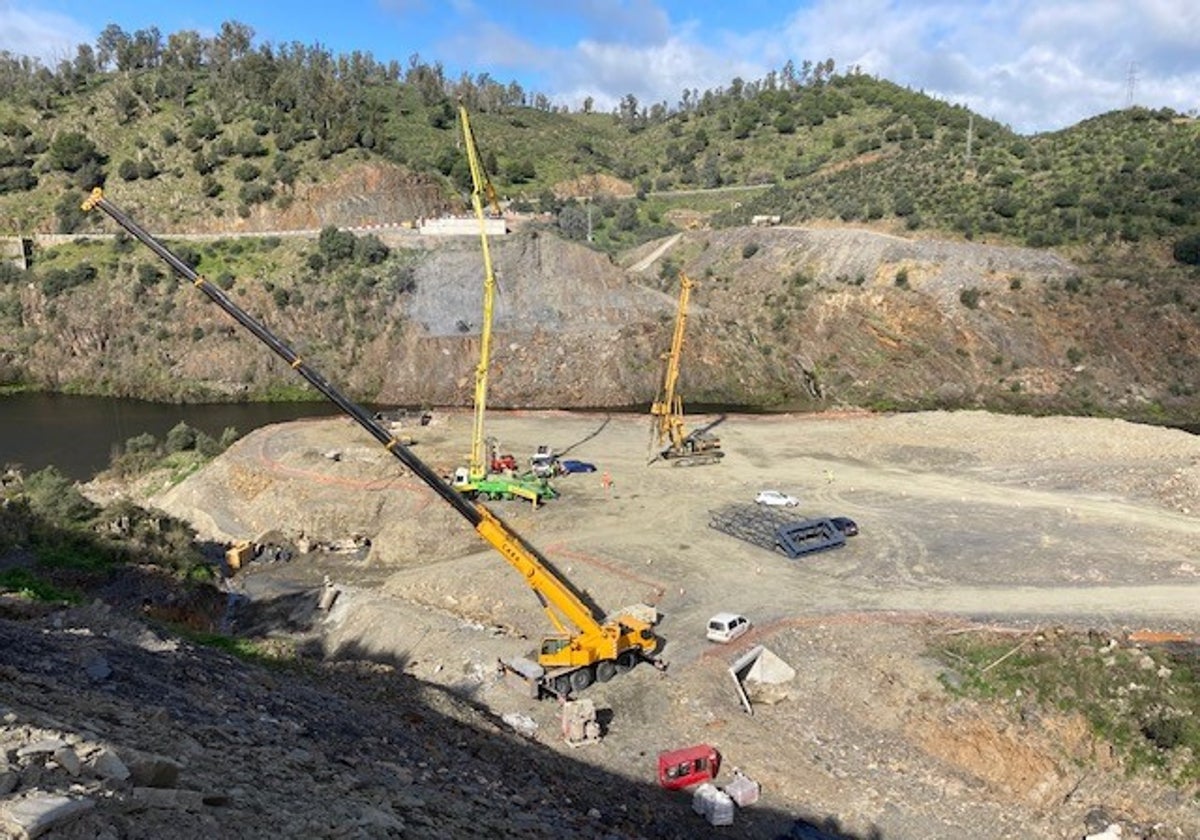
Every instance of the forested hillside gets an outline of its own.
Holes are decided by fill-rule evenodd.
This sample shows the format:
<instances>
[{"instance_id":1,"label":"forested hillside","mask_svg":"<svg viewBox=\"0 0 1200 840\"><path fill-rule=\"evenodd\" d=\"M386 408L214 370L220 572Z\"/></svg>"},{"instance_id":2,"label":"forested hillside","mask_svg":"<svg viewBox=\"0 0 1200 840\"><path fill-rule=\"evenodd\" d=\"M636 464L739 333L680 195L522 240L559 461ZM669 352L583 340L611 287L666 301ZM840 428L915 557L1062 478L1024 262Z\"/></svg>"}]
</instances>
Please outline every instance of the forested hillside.
<instances>
[{"instance_id":1,"label":"forested hillside","mask_svg":"<svg viewBox=\"0 0 1200 840\"><path fill-rule=\"evenodd\" d=\"M448 212L468 213L469 172L457 124L457 103L467 106L486 168L521 233L499 253L516 290L497 311L496 405L636 404L652 398L679 270L701 280L683 382L691 399L742 405L992 406L1020 410L1106 413L1174 420L1193 416L1200 337L1200 123L1165 109L1119 110L1051 134L1021 136L981 114L826 61L790 63L758 80L734 79L718 90L682 90L678 102L641 103L628 94L608 113L589 100L568 105L484 75L453 78L419 57L383 64L368 54L333 55L318 45L258 43L247 26L229 21L215 36L110 28L54 68L0 52L0 236L113 231L104 218L79 209L84 192L97 185L156 233L258 237L180 246L200 271L251 299L257 311L329 348L361 397L386 400L467 401L479 310L463 291L479 288L478 244L432 253L430 243L339 235L339 227L409 224ZM25 269L0 261L0 384L180 399L287 396L286 372L244 357L233 339L183 301L151 257L119 238L111 245L38 245ZM211 362L181 351L181 341L197 343L234 365L214 381ZM779 217L778 231L748 227L755 216ZM301 229L315 237L294 243L279 234ZM1047 258L993 248L1029 246ZM594 331L566 342L561 330Z\"/></svg>"},{"instance_id":2,"label":"forested hillside","mask_svg":"<svg viewBox=\"0 0 1200 840\"><path fill-rule=\"evenodd\" d=\"M488 173L518 208L561 212L572 197L601 199L592 239L617 248L669 228L662 191L775 184L767 193L718 218L718 224L744 221L756 213L781 214L785 221L828 219L849 222L894 220L902 229L999 236L1035 246L1165 237L1173 243L1195 233L1200 205L1200 135L1195 121L1166 110L1133 109L1108 114L1052 134L1022 137L984 116L826 61L791 63L759 80L734 79L718 90L683 90L677 102L642 103L628 94L611 113L597 113L590 99L564 107L539 94L485 75L447 78L442 68L413 56L404 64L378 62L369 54L334 55L318 45L258 43L247 26L228 21L213 38L187 30L164 36L155 29L127 33L114 25L55 68L0 53L0 226L9 234L85 228L74 194L104 182L137 183L139 199L153 216L186 228L198 215L243 220L263 204L285 211L299 184L333 178L354 161L388 162L413 174L414 184L433 185L452 204L470 183L457 140L455 106L460 100L474 113ZM585 236L569 212L563 226L568 236ZM637 197L635 202L610 201L612 192Z\"/></svg>"}]
</instances>

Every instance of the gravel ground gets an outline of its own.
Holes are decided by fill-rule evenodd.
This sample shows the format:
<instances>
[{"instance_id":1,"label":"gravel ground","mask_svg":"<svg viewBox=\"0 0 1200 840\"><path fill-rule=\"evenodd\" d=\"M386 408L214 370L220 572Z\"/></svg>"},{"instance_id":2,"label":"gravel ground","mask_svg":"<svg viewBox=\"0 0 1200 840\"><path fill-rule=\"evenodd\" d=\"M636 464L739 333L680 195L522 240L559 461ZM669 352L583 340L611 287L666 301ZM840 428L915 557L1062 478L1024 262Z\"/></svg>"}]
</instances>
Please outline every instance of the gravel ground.
<instances>
[{"instance_id":1,"label":"gravel ground","mask_svg":"<svg viewBox=\"0 0 1200 840\"><path fill-rule=\"evenodd\" d=\"M147 655L172 678L144 678L140 661L93 686L85 681L87 645L114 644L111 632L54 630L53 617L6 625L0 703L11 711L5 739L36 726L169 756L182 764L178 786L202 792L201 802L179 820L181 838L236 825L245 836L266 836L281 824L312 836L457 836L455 827L490 817L493 836L716 836L770 838L799 816L849 838L1077 838L1121 824L1125 838L1200 837L1196 793L1125 775L1119 762L1072 717L1006 711L951 697L925 651L943 635L991 626L1028 634L1067 626L1118 639L1137 628L1200 635L1195 606L1200 587L1200 439L1180 432L1102 420L1012 418L973 413L728 417L716 427L728 456L715 468L646 467L646 422L639 416L508 412L489 417L489 432L518 454L546 442L596 464L612 478L606 489L595 473L561 478L562 498L537 511L514 503L497 505L500 514L598 602L611 609L641 601L658 607L668 673L646 668L589 690L606 729L601 742L574 750L561 741L555 704L522 699L496 680L495 658L525 651L547 627L528 590L460 521L344 420L289 424L255 432L203 472L154 499L213 538L253 537L267 528L329 541L367 533L373 541L367 555L314 554L286 564L254 564L233 583L248 599L238 618L240 628L323 657L303 674L263 671L190 646ZM748 500L765 486L798 496L801 515L851 515L863 530L844 547L794 562L708 528L711 511ZM729 828L708 828L684 796L663 794L652 782L657 751L699 741L709 742L763 786L763 797ZM752 644L765 644L797 671L782 701L742 711L726 668ZM440 470L453 466L467 437L469 414L438 413L413 450ZM117 792L73 825L106 825L114 836L134 836L156 813ZM746 613L755 627L734 645L716 647L703 640L705 618L722 608ZM312 609L326 574L342 593L327 615ZM537 728L519 737L505 720L529 720ZM60 827L49 836L95 836ZM36 704L26 682L45 687Z\"/></svg>"}]
</instances>

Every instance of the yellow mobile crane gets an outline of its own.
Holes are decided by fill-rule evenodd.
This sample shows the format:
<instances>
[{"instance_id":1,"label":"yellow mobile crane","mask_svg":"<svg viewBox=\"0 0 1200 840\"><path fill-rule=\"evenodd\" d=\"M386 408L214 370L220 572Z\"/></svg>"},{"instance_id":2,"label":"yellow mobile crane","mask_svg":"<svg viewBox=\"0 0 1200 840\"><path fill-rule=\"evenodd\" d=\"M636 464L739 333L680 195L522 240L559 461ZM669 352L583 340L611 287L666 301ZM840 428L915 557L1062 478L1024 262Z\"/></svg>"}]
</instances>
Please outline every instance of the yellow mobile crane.
<instances>
[{"instance_id":1,"label":"yellow mobile crane","mask_svg":"<svg viewBox=\"0 0 1200 840\"><path fill-rule=\"evenodd\" d=\"M231 301L219 288L205 279L105 198L98 187L81 206L87 212L97 207L146 246L288 364L296 372L383 445L417 477L472 525L478 534L512 566L533 591L557 633L542 639L536 662L518 658L502 662L508 671L520 675L536 697L546 694L564 697L587 688L594 680L605 681L645 660L663 668L656 655L661 643L650 622L626 613L604 620L603 613L561 575L545 557L481 503L468 500L396 438L365 409L349 400L261 323Z\"/></svg>"},{"instance_id":2,"label":"yellow mobile crane","mask_svg":"<svg viewBox=\"0 0 1200 840\"><path fill-rule=\"evenodd\" d=\"M485 436L485 420L496 282L490 252L483 202L485 195L494 212L501 213L496 192L482 165L466 108L460 100L459 117L473 186L471 200L480 228L481 247L484 267L483 308L480 343L480 356L475 370L474 411L471 450L467 467L456 469L454 476L454 487L466 496L492 499L525 498L536 504L557 494L543 478L524 479L510 474L494 474L493 461Z\"/></svg>"},{"instance_id":3,"label":"yellow mobile crane","mask_svg":"<svg viewBox=\"0 0 1200 840\"><path fill-rule=\"evenodd\" d=\"M718 462L725 454L720 449L720 441L705 428L685 433L682 397L676 392L691 289L694 283L687 275L680 272L680 292L671 349L665 356L665 375L662 393L651 405L652 425L652 446L656 445L660 449L650 463L660 459L670 461L677 466L709 464Z\"/></svg>"}]
</instances>

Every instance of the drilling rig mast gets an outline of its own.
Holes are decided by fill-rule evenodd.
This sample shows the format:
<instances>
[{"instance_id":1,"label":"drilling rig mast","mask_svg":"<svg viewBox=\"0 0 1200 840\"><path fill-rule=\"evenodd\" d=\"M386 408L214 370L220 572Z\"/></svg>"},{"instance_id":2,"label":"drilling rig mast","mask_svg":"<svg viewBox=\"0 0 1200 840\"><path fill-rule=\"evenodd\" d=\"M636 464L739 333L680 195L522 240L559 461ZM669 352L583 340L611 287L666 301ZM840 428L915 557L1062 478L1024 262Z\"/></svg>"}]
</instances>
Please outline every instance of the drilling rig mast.
<instances>
[{"instance_id":1,"label":"drilling rig mast","mask_svg":"<svg viewBox=\"0 0 1200 840\"><path fill-rule=\"evenodd\" d=\"M673 462L677 466L709 464L718 462L724 455L720 448L720 441L705 428L686 433L682 400L677 390L690 294L695 283L685 274L680 272L680 292L671 349L665 356L665 372L663 390L651 406L652 424L652 446L656 445L659 450L650 463L660 459Z\"/></svg>"}]
</instances>

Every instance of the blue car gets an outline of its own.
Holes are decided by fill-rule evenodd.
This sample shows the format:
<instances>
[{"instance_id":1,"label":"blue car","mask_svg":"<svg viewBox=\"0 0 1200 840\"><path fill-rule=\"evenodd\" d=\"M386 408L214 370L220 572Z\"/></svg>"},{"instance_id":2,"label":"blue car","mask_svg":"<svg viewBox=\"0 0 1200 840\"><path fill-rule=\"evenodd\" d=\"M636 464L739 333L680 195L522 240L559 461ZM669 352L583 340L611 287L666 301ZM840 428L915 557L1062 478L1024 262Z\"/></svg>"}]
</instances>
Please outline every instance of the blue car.
<instances>
[{"instance_id":1,"label":"blue car","mask_svg":"<svg viewBox=\"0 0 1200 840\"><path fill-rule=\"evenodd\" d=\"M572 459L560 460L560 467L564 473L586 473L595 472L596 468L594 464L588 462Z\"/></svg>"}]
</instances>

